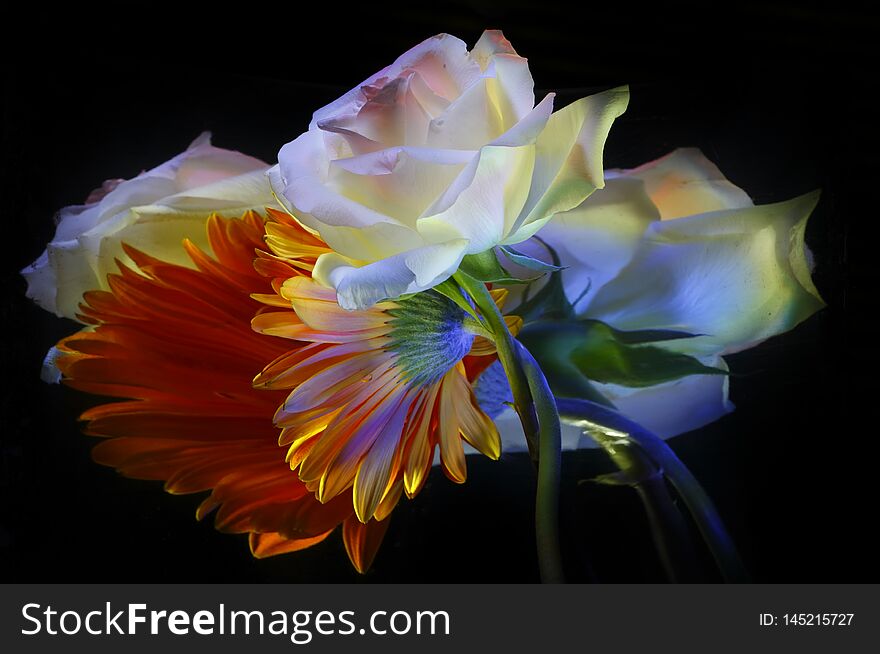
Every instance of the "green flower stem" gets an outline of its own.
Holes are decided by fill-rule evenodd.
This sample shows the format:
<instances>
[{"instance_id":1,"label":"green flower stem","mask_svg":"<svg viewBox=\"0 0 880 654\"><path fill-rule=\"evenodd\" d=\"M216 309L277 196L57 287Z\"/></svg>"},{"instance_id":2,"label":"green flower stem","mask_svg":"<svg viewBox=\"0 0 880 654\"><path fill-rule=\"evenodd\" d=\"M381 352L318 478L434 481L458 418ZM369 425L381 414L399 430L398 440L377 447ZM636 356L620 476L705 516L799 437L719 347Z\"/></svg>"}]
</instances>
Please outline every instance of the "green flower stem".
<instances>
[{"instance_id":1,"label":"green flower stem","mask_svg":"<svg viewBox=\"0 0 880 654\"><path fill-rule=\"evenodd\" d=\"M695 557L690 535L683 515L674 502L661 469L635 442L613 431L590 425L586 431L604 450L619 468L619 472L600 476L592 481L608 485L629 486L637 492L644 507L657 552L667 577L673 583L691 581L696 578L694 562Z\"/></svg>"},{"instance_id":2,"label":"green flower stem","mask_svg":"<svg viewBox=\"0 0 880 654\"><path fill-rule=\"evenodd\" d=\"M550 390L548 383L536 361L521 343L514 340L533 399L540 429L538 475L536 502L536 534L541 578L544 583L564 583L561 561L558 518L561 459L561 426L555 400Z\"/></svg>"},{"instance_id":3,"label":"green flower stem","mask_svg":"<svg viewBox=\"0 0 880 654\"><path fill-rule=\"evenodd\" d=\"M725 527L713 503L694 476L662 439L639 425L607 407L585 400L558 398L557 403L560 414L567 419L583 422L588 430L591 426L605 431L612 430L630 439L642 449L663 471L687 507L710 550L725 580L729 582L740 583L749 581L748 574Z\"/></svg>"},{"instance_id":4,"label":"green flower stem","mask_svg":"<svg viewBox=\"0 0 880 654\"><path fill-rule=\"evenodd\" d=\"M498 356L511 387L515 409L522 423L532 460L537 460L537 448L538 422L529 388L516 353L515 341L509 331L502 315L484 283L459 270L453 277L468 294L479 309L490 330L493 334Z\"/></svg>"},{"instance_id":5,"label":"green flower stem","mask_svg":"<svg viewBox=\"0 0 880 654\"><path fill-rule=\"evenodd\" d=\"M538 459L538 484L536 500L536 534L541 580L546 583L563 583L563 579L558 532L559 483L561 459L561 429L555 401L543 374L535 361L525 348L513 338L499 310L485 284L460 271L453 276L475 303L493 334L498 355L512 390L515 408L521 420L532 457Z\"/></svg>"}]
</instances>

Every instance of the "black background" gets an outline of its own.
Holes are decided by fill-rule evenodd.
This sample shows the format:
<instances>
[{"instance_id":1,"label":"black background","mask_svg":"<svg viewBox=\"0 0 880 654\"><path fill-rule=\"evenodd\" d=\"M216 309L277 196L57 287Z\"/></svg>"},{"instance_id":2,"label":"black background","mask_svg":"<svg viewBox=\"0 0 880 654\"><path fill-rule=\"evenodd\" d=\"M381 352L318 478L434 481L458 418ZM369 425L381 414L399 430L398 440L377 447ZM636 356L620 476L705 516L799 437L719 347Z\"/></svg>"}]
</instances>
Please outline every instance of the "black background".
<instances>
[{"instance_id":1,"label":"black background","mask_svg":"<svg viewBox=\"0 0 880 654\"><path fill-rule=\"evenodd\" d=\"M182 151L203 129L213 130L215 144L274 161L278 148L306 129L310 114L430 35L446 30L473 44L484 27L500 28L529 62L539 91L558 90L560 104L622 82L631 84L631 107L615 126L606 149L607 166L635 166L681 146L698 146L759 203L778 201L821 187L824 194L806 233L817 262L814 280L829 306L793 331L731 358L733 414L703 429L676 438L670 443L715 500L755 579L770 582L879 581L873 528L877 518L874 334L868 308L873 276L877 135L877 19L860 6L799 7L793 3L655 3L649 8L616 2L579 3L576 10L555 2L419 3L350 9L329 2L280 13L269 4L251 3L222 11L211 4L183 17L181 9L137 4L93 14L39 10L6 16L3 63L2 210L2 452L0 460L0 579L32 582L139 581L536 581L532 518L533 474L525 456L505 456L500 463L470 459L468 484L456 487L435 470L419 498L401 503L372 572L361 578L351 570L337 536L306 552L256 562L248 555L245 537L222 535L192 517L200 497L168 497L157 482L128 480L89 461L90 438L80 435L75 417L96 399L38 381L41 356L58 339L76 327L49 315L27 302L18 270L37 257L53 233L52 215L62 206L80 203L103 179L134 176ZM586 452L565 457L562 531L570 580L662 581L639 502L630 491L575 483L610 469L600 453ZM704 560L704 580L718 579Z\"/></svg>"}]
</instances>

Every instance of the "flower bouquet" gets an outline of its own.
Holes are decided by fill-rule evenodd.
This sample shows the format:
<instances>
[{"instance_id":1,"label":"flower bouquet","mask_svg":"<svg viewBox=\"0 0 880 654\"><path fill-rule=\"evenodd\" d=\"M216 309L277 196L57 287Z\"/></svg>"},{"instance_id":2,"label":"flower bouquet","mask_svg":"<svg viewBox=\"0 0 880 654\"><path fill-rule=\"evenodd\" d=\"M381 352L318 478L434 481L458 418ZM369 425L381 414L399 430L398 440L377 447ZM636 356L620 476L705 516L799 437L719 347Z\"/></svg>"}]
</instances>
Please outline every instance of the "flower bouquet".
<instances>
[{"instance_id":1,"label":"flower bouquet","mask_svg":"<svg viewBox=\"0 0 880 654\"><path fill-rule=\"evenodd\" d=\"M554 93L537 98L528 63L498 31L486 31L473 47L445 33L425 41L314 114L307 130L282 147L272 164L212 145L208 133L200 136L180 155L131 179L106 181L79 205L61 210L55 236L41 256L24 270L28 296L48 312L80 322L80 330L61 339L45 358L42 379L109 399L82 414L86 433L101 438L92 457L130 477L163 481L170 494L207 493L196 513L224 532L248 535L251 553L259 559L304 550L340 532L350 562L361 573L370 569L397 505L418 495L435 465L454 484L467 483L469 456L497 459L510 452L529 452L536 474L535 535L541 578L563 582L565 566L559 544L560 467L563 450L598 447L617 470L593 481L633 487L644 505L654 544L669 580L678 580L696 541L702 541L725 579L742 582L748 575L711 499L663 439L709 424L732 410L726 357L791 329L824 306L811 278L813 262L803 234L819 193L758 206L700 151L683 147L632 169L604 169L605 142L630 101L627 87L609 89L557 108Z\"/></svg>"}]
</instances>

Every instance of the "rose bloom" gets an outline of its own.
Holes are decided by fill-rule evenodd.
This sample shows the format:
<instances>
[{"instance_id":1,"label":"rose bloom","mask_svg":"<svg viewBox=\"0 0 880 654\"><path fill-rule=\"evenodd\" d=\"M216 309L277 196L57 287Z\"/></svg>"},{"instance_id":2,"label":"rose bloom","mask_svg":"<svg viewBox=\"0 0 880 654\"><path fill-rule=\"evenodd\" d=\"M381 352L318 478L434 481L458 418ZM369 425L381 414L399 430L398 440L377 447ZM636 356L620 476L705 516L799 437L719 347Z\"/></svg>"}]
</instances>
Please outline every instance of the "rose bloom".
<instances>
[{"instance_id":1,"label":"rose bloom","mask_svg":"<svg viewBox=\"0 0 880 654\"><path fill-rule=\"evenodd\" d=\"M552 93L536 105L530 68L499 31L486 31L470 52L460 39L444 34L428 39L332 103L315 112L308 131L283 147L269 176L277 196L303 224L317 231L334 251L319 258L314 279L336 289L338 302L347 309L366 308L381 300L429 289L455 273L465 255L480 253L498 245L520 243L536 233L554 214L576 207L597 188L603 188L602 152L611 124L626 108L629 90L621 88L584 98L554 113Z\"/></svg>"},{"instance_id":2,"label":"rose bloom","mask_svg":"<svg viewBox=\"0 0 880 654\"><path fill-rule=\"evenodd\" d=\"M817 191L783 202L756 206L745 192L731 182L697 149L681 149L631 170L605 171L606 187L572 210L559 215L541 231L539 238L554 250L565 268L561 274L565 292L579 318L599 320L619 330L676 330L698 336L653 344L698 358L705 365L727 370L722 356L750 348L766 339L792 329L825 305L811 279L812 256L803 239L807 221L820 196ZM734 409L728 398L728 376L698 374L646 387L631 387L593 382L595 387L623 414L665 438L706 425ZM496 416L507 452L524 447L520 424L513 411L505 410ZM564 427L565 448L592 445L575 426ZM535 239L520 245L522 251L547 260L547 248ZM503 375L492 368L481 385L506 385ZM513 297L522 292L521 288L510 288ZM511 311L516 312L516 301L510 300Z\"/></svg>"},{"instance_id":3,"label":"rose bloom","mask_svg":"<svg viewBox=\"0 0 880 654\"><path fill-rule=\"evenodd\" d=\"M145 250L170 262L191 267L192 263L180 247L181 240L189 237L199 248L208 246L204 225L209 215L216 211L240 214L251 209L261 211L267 206L277 206L263 176L268 165L257 159L237 152L214 147L210 142L210 134L204 133L195 140L186 151L166 162L129 180L109 180L91 194L84 205L66 207L58 213L56 233L46 249L35 262L21 271L28 283L27 296L43 308L59 316L75 319L84 293L93 290L107 290L107 275L117 272L116 258L129 265L134 264L123 250L122 243Z\"/></svg>"}]
</instances>

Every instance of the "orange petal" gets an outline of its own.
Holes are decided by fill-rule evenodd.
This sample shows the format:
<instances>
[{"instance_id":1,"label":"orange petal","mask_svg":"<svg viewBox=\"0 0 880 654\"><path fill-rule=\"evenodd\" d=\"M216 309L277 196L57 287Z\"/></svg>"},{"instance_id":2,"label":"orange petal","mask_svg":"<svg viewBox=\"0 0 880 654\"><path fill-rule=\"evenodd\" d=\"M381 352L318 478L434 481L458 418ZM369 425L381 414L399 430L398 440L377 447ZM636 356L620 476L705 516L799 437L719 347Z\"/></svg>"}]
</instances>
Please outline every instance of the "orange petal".
<instances>
[{"instance_id":1,"label":"orange petal","mask_svg":"<svg viewBox=\"0 0 880 654\"><path fill-rule=\"evenodd\" d=\"M440 393L439 412L439 425L438 430L441 460L444 471L451 480L457 483L463 483L466 479L466 463L460 433L460 429L456 407L467 400L467 397L455 383L450 381L453 375L461 375L456 369L451 369L442 380L443 387Z\"/></svg>"},{"instance_id":2,"label":"orange petal","mask_svg":"<svg viewBox=\"0 0 880 654\"><path fill-rule=\"evenodd\" d=\"M372 520L366 524L361 523L356 517L352 516L343 523L343 539L346 551L352 564L359 573L364 574L371 566L381 544L390 523L388 519L380 521Z\"/></svg>"},{"instance_id":3,"label":"orange petal","mask_svg":"<svg viewBox=\"0 0 880 654\"><path fill-rule=\"evenodd\" d=\"M374 517L375 520L383 521L390 516L400 499L403 489L403 480L399 480L393 484L376 510Z\"/></svg>"},{"instance_id":4,"label":"orange petal","mask_svg":"<svg viewBox=\"0 0 880 654\"><path fill-rule=\"evenodd\" d=\"M356 513L361 522L367 522L375 514L377 509L391 488L393 479L400 457L400 444L405 422L413 400L411 393L406 393L374 442L368 445L357 436L340 452L339 458L357 457L362 451L366 451L357 469L353 489L353 501Z\"/></svg>"},{"instance_id":5,"label":"orange petal","mask_svg":"<svg viewBox=\"0 0 880 654\"><path fill-rule=\"evenodd\" d=\"M437 396L440 385L436 383L433 387L423 393L420 406L414 412L408 429L410 438L407 449L404 467L404 485L408 497L412 497L419 492L426 479L432 463L434 445L431 435L431 431Z\"/></svg>"},{"instance_id":6,"label":"orange petal","mask_svg":"<svg viewBox=\"0 0 880 654\"><path fill-rule=\"evenodd\" d=\"M495 424L479 407L478 402L471 387L460 374L455 383L459 385L460 390L457 395L465 395L468 399L457 404L461 433L464 438L476 449L493 460L497 460L501 453L501 445L499 433Z\"/></svg>"}]
</instances>

